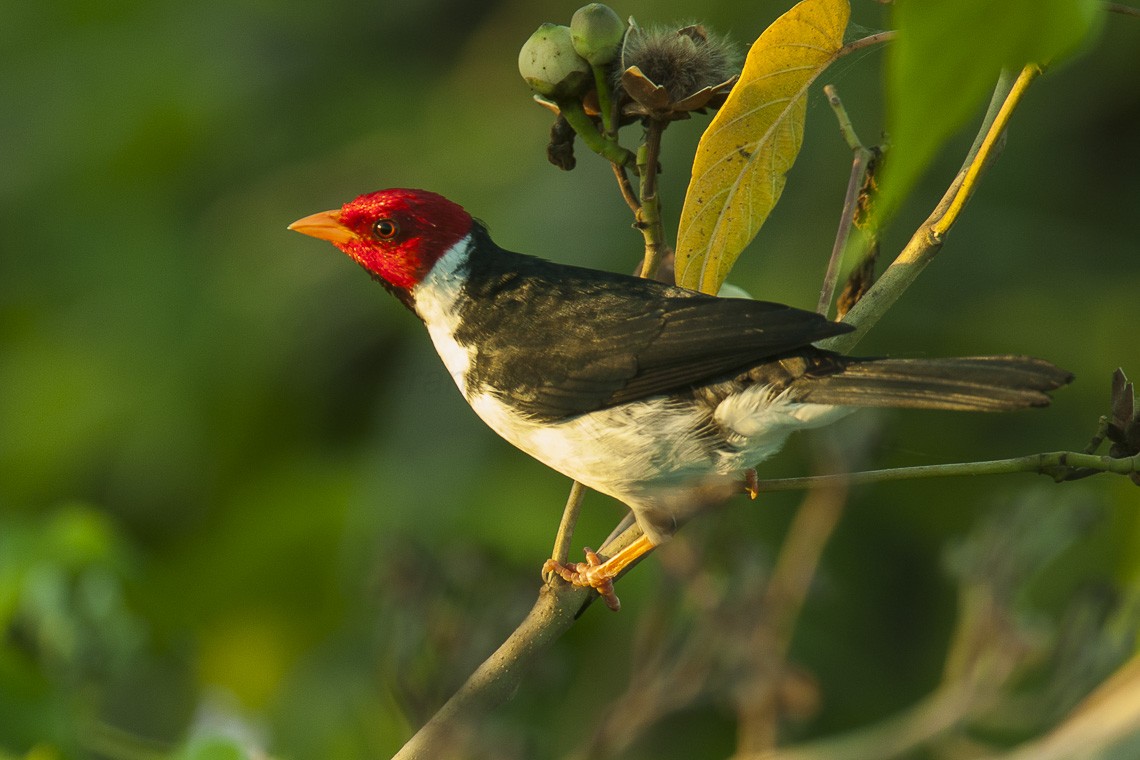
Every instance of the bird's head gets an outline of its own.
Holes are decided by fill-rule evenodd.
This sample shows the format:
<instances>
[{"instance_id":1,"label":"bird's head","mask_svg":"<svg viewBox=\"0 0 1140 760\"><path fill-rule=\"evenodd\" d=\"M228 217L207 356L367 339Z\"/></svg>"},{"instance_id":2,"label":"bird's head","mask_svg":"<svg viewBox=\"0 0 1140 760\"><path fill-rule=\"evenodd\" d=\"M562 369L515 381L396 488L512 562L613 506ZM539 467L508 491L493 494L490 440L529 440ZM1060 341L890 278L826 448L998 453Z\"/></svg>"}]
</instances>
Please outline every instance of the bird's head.
<instances>
[{"instance_id":1,"label":"bird's head","mask_svg":"<svg viewBox=\"0 0 1140 760\"><path fill-rule=\"evenodd\" d=\"M395 292L409 293L431 270L439 258L469 234L473 224L472 217L460 206L437 194L415 189L389 189L362 195L337 209L311 215L291 223L289 229L331 242Z\"/></svg>"}]
</instances>

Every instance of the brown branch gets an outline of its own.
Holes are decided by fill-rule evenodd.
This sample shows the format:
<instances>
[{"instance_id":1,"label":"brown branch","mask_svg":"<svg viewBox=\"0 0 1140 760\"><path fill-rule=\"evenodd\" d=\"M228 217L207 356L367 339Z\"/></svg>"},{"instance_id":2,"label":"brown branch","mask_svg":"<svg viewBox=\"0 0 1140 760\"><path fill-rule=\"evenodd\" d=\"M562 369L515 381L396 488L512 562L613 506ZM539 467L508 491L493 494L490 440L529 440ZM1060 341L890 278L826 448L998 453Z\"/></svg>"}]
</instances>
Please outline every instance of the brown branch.
<instances>
[{"instance_id":1,"label":"brown branch","mask_svg":"<svg viewBox=\"0 0 1140 760\"><path fill-rule=\"evenodd\" d=\"M573 587L560 581L541 587L536 603L526 617L499 648L484 661L460 688L396 754L393 760L411 760L415 758L433 758L462 755L456 746L467 729L492 710L507 701L518 686L530 663L571 627L585 606L598 597L593 589ZM634 525L614 539L602 550L612 554L631 542L642 532Z\"/></svg>"}]
</instances>

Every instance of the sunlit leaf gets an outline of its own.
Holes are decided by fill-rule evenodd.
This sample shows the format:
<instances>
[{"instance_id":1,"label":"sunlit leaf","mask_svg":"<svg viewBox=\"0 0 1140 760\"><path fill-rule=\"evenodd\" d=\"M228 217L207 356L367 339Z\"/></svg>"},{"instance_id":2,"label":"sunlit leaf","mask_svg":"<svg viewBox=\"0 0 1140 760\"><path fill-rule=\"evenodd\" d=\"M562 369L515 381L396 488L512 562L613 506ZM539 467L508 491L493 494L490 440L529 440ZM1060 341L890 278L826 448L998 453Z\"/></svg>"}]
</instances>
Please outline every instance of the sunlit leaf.
<instances>
[{"instance_id":1,"label":"sunlit leaf","mask_svg":"<svg viewBox=\"0 0 1140 760\"><path fill-rule=\"evenodd\" d=\"M889 216L945 143L972 116L980 113L1003 67L1018 70L1028 63L1055 65L1092 37L1105 14L1096 0L954 0L950 2L898 0L892 18L900 34L888 48L886 79L887 125L891 150L880 177L879 212Z\"/></svg>"},{"instance_id":2,"label":"sunlit leaf","mask_svg":"<svg viewBox=\"0 0 1140 760\"><path fill-rule=\"evenodd\" d=\"M751 242L782 193L786 176L801 147L808 87L841 49L850 9L847 0L803 0L774 22L753 44L739 81L703 135L697 151L679 226L676 254L677 284L715 294L743 249Z\"/></svg>"}]
</instances>

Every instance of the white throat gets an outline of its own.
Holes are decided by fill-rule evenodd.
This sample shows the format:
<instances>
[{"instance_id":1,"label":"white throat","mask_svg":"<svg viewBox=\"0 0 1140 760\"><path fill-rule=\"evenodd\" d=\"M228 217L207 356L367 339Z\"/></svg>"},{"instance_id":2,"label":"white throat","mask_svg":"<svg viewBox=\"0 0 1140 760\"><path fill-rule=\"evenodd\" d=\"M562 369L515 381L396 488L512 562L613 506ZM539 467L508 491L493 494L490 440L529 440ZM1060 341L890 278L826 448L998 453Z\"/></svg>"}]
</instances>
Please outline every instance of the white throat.
<instances>
[{"instance_id":1,"label":"white throat","mask_svg":"<svg viewBox=\"0 0 1140 760\"><path fill-rule=\"evenodd\" d=\"M415 311L427 327L431 338L440 357L461 391L467 396L465 375L471 363L473 349L458 344L454 337L459 318L457 305L462 293L465 277L463 270L469 257L473 239L471 235L467 235L456 243L441 256L424 279L411 290Z\"/></svg>"}]
</instances>

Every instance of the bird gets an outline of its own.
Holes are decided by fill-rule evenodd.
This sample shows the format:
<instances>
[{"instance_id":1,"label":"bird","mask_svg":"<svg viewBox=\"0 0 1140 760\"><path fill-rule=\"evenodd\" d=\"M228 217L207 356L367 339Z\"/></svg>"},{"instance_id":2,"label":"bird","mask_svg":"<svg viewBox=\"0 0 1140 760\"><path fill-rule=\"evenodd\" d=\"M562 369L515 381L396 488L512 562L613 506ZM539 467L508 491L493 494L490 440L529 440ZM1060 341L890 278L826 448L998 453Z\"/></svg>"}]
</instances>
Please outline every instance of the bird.
<instances>
[{"instance_id":1,"label":"bird","mask_svg":"<svg viewBox=\"0 0 1140 760\"><path fill-rule=\"evenodd\" d=\"M1073 375L1040 358L1013 355L942 358L851 357L812 345L856 328L814 312L763 300L718 297L644 278L553 262L500 248L484 225L454 201L425 190L394 188L363 194L335 209L305 216L288 228L329 242L348 255L422 321L446 369L475 413L500 437L551 468L628 506L642 536L604 560L587 548L585 562L546 561L543 569L577 586L595 589L612 610L621 607L612 582L632 563L668 539L693 515L740 492L756 497L756 465L777 452L793 432L828 425L862 406L1000 412L1048 405L1051 392L1071 381Z\"/></svg>"}]
</instances>

